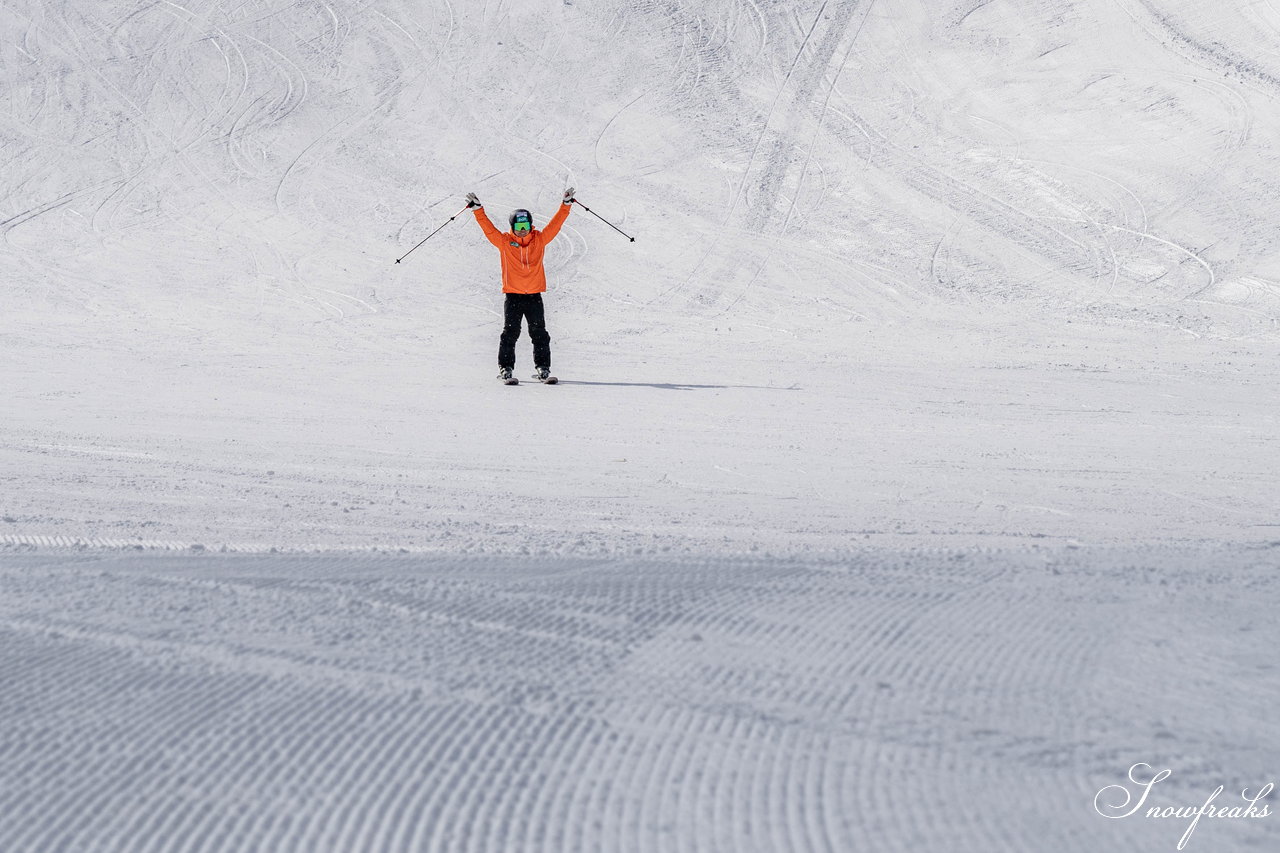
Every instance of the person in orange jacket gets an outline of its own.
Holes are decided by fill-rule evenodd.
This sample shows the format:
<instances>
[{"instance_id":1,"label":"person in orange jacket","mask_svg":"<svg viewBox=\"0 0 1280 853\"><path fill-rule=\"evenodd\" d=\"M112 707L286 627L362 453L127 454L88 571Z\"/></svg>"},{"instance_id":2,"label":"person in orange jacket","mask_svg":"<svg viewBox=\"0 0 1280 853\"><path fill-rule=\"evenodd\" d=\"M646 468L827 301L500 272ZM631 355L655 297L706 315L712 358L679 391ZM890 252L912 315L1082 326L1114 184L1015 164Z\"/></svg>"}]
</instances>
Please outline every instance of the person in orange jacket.
<instances>
[{"instance_id":1,"label":"person in orange jacket","mask_svg":"<svg viewBox=\"0 0 1280 853\"><path fill-rule=\"evenodd\" d=\"M504 322L498 353L499 371L498 378L508 384L519 384L512 374L515 364L515 345L520 335L522 320L527 320L534 351L535 373L532 377L550 385L558 381L550 374L551 362L550 337L547 331L542 293L546 291L546 277L543 261L546 246L556 237L569 214L574 198L574 189L570 188L564 192L562 205L543 230L534 229L531 212L522 208L515 211L509 216L510 232L500 232L489 219L475 193L468 193L466 197L468 204L485 236L500 251L503 289L505 295Z\"/></svg>"}]
</instances>

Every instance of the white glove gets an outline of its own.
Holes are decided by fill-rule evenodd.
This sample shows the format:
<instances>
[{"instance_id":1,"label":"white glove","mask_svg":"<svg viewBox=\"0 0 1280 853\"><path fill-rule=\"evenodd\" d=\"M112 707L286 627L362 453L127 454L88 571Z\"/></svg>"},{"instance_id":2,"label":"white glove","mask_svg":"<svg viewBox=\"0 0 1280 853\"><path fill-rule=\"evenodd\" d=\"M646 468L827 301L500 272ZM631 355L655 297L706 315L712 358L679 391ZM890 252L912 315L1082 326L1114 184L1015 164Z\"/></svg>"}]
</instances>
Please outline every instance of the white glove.
<instances>
[{"instance_id":1,"label":"white glove","mask_svg":"<svg viewBox=\"0 0 1280 853\"><path fill-rule=\"evenodd\" d=\"M474 192L468 192L466 196L466 200L468 204L468 208L478 208L482 207L482 204Z\"/></svg>"},{"instance_id":2,"label":"white glove","mask_svg":"<svg viewBox=\"0 0 1280 853\"><path fill-rule=\"evenodd\" d=\"M573 204L575 197L575 189L571 187L565 190L563 198L563 204Z\"/></svg>"}]
</instances>

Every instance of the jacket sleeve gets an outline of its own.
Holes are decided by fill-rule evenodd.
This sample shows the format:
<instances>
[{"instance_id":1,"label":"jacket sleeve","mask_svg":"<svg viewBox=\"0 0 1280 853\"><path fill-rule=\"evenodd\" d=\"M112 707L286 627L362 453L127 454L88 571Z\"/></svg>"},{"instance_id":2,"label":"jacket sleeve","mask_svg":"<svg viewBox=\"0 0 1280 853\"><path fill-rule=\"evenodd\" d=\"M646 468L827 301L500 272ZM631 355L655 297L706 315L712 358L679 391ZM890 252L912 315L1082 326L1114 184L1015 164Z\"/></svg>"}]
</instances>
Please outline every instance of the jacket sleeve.
<instances>
[{"instance_id":1,"label":"jacket sleeve","mask_svg":"<svg viewBox=\"0 0 1280 853\"><path fill-rule=\"evenodd\" d=\"M477 222L481 228L489 242L498 248L502 248L504 242L502 233L495 227L484 211L483 207L473 209L473 213Z\"/></svg>"},{"instance_id":2,"label":"jacket sleeve","mask_svg":"<svg viewBox=\"0 0 1280 853\"><path fill-rule=\"evenodd\" d=\"M556 237L568 216L572 206L571 204L563 204L541 232L543 244L548 243Z\"/></svg>"}]
</instances>

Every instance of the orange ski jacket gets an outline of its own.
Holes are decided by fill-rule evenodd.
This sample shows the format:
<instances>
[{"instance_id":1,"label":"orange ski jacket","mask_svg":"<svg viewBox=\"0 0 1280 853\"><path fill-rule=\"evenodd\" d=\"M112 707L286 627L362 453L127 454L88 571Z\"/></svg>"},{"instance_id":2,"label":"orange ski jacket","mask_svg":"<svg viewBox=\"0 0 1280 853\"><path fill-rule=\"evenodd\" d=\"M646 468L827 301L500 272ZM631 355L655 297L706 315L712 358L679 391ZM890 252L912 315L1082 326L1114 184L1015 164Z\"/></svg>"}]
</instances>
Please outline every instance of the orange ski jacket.
<instances>
[{"instance_id":1,"label":"orange ski jacket","mask_svg":"<svg viewBox=\"0 0 1280 853\"><path fill-rule=\"evenodd\" d=\"M508 232L500 232L493 224L482 207L473 210L476 219L489 242L499 249L501 257L503 292L525 294L541 293L546 291L546 278L543 261L546 246L556 237L570 212L571 204L564 204L542 230L535 229L523 236Z\"/></svg>"}]
</instances>

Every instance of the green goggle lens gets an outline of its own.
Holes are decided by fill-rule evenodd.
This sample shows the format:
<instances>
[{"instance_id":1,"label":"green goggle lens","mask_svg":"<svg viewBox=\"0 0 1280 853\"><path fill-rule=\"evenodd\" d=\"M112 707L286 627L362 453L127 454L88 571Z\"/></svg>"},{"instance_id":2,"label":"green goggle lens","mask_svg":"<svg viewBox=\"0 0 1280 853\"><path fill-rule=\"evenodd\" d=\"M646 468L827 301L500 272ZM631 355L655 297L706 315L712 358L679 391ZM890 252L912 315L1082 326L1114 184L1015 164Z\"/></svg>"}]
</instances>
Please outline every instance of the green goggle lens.
<instances>
[{"instance_id":1,"label":"green goggle lens","mask_svg":"<svg viewBox=\"0 0 1280 853\"><path fill-rule=\"evenodd\" d=\"M515 232L527 232L531 230L531 222L522 220L514 222L513 228Z\"/></svg>"}]
</instances>

